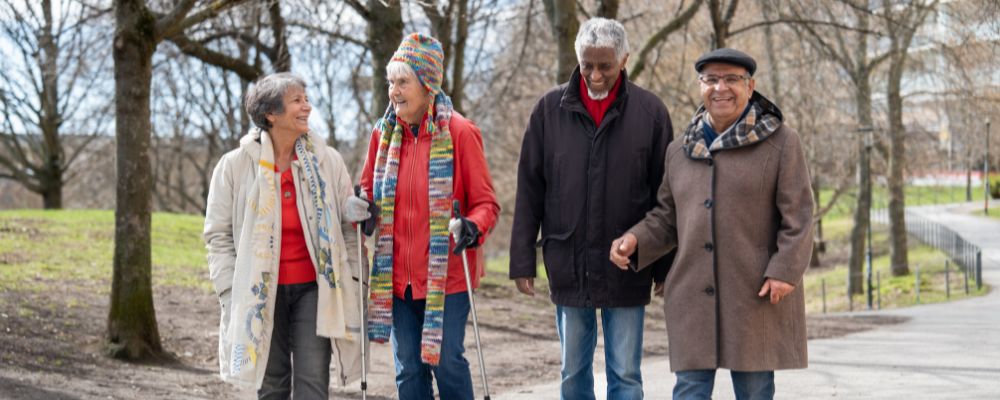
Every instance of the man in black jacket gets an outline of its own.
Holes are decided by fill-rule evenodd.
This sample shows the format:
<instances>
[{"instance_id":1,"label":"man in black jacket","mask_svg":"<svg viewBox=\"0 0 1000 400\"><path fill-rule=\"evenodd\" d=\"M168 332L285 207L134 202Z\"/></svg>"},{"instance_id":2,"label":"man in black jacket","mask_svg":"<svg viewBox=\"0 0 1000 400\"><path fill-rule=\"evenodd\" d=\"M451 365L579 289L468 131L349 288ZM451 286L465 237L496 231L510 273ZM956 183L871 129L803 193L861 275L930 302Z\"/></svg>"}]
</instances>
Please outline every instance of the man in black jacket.
<instances>
[{"instance_id":1,"label":"man in black jacket","mask_svg":"<svg viewBox=\"0 0 1000 400\"><path fill-rule=\"evenodd\" d=\"M533 296L536 271L536 246L542 248L562 349L562 399L594 399L592 361L597 339L596 311L600 308L605 344L608 399L642 399L640 367L644 313L654 279L660 284L665 276L670 255L658 261L656 266L638 273L619 269L606 258L611 241L637 222L656 205L656 193L662 179L665 149L672 138L672 125L666 108L658 97L628 81L625 67L629 52L626 34L620 22L596 17L581 25L575 44L579 65L568 82L549 91L539 100L532 113L522 142L511 244L509 275L522 293ZM541 240L536 245L540 228Z\"/></svg>"}]
</instances>

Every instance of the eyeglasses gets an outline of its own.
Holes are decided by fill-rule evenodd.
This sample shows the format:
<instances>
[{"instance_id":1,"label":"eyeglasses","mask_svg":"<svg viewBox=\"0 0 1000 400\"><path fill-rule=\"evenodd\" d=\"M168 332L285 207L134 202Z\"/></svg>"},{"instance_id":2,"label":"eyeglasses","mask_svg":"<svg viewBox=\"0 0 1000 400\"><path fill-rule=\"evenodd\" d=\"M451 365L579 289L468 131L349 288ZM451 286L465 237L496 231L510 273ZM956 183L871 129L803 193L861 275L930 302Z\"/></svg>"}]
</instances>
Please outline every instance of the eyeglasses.
<instances>
[{"instance_id":1,"label":"eyeglasses","mask_svg":"<svg viewBox=\"0 0 1000 400\"><path fill-rule=\"evenodd\" d=\"M734 74L723 75L725 76L709 75L699 75L698 80L704 84L711 86L716 86L721 82L725 82L726 86L733 86L741 83L741 82L750 78L749 76Z\"/></svg>"}]
</instances>

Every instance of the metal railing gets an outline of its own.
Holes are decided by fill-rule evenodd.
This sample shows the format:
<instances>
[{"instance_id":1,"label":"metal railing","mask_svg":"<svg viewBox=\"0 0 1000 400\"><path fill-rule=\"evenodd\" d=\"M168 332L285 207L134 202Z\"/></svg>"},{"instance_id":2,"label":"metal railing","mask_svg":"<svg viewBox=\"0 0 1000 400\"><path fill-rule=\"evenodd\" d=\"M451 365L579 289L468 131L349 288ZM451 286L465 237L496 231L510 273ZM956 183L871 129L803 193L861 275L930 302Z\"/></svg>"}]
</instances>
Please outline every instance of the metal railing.
<instances>
[{"instance_id":1,"label":"metal railing","mask_svg":"<svg viewBox=\"0 0 1000 400\"><path fill-rule=\"evenodd\" d=\"M975 281L977 289L982 289L982 251L980 247L970 242L946 226L930 220L908 210L905 214L906 227L909 234L924 243L942 251L957 264ZM883 209L872 210L872 223L889 225L888 209Z\"/></svg>"}]
</instances>

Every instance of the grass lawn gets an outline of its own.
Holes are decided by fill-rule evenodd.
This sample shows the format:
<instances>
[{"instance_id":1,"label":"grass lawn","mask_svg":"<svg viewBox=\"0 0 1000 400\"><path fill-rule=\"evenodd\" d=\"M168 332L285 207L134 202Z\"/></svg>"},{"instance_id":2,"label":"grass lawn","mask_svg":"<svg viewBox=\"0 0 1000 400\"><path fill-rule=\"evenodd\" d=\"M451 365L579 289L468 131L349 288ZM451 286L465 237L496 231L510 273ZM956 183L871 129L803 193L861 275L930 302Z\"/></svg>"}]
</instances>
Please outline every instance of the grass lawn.
<instances>
[{"instance_id":1,"label":"grass lawn","mask_svg":"<svg viewBox=\"0 0 1000 400\"><path fill-rule=\"evenodd\" d=\"M110 279L112 269L114 226L114 212L105 210L11 210L0 212L0 290L16 289L43 290L42 282L56 280L86 284ZM206 259L206 251L201 238L203 216L154 212L152 224L152 269L154 285L167 285L194 288L211 291ZM111 291L109 286L101 285L93 288L103 293Z\"/></svg>"},{"instance_id":2,"label":"grass lawn","mask_svg":"<svg viewBox=\"0 0 1000 400\"><path fill-rule=\"evenodd\" d=\"M996 200L991 201L989 209L989 217L991 218L1000 220L1000 201ZM971 214L977 216L982 216L986 215L983 209L976 210Z\"/></svg>"}]
</instances>

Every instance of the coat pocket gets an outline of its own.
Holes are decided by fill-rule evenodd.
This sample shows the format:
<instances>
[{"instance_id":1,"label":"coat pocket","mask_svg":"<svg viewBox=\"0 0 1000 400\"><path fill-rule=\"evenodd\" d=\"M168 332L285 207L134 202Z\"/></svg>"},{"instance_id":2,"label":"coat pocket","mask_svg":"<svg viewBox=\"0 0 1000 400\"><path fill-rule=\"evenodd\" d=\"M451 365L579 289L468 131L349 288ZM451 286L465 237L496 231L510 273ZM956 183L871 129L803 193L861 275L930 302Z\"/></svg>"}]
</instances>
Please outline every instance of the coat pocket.
<instances>
[{"instance_id":1,"label":"coat pocket","mask_svg":"<svg viewBox=\"0 0 1000 400\"><path fill-rule=\"evenodd\" d=\"M550 286L553 290L558 289L574 287L576 280L575 256L572 241L572 231L561 234L544 236L539 244L543 252L543 260L547 276Z\"/></svg>"}]
</instances>

